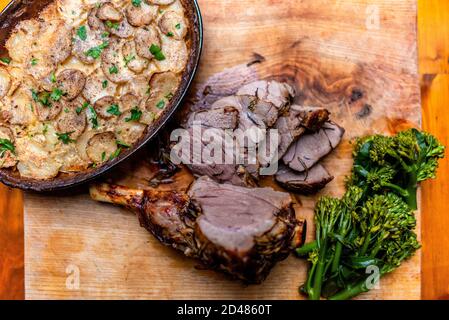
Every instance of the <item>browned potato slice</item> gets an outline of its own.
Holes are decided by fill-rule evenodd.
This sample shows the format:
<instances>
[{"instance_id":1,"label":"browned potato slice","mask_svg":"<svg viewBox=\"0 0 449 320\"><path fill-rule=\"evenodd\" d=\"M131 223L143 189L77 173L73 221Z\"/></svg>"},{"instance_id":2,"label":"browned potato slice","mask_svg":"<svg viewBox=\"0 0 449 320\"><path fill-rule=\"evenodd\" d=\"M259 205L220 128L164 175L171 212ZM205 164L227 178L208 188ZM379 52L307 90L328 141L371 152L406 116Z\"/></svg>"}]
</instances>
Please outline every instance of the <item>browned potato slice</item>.
<instances>
[{"instance_id":1,"label":"browned potato slice","mask_svg":"<svg viewBox=\"0 0 449 320\"><path fill-rule=\"evenodd\" d=\"M47 35L43 36L41 39L43 46L47 48L51 48L49 56L51 61L57 64L64 62L71 54L72 50L72 28L66 25L63 20L57 20L54 24L53 28L49 27L50 31L55 33L56 35L49 43L45 43ZM48 22L44 25L48 28Z\"/></svg>"},{"instance_id":2,"label":"browned potato slice","mask_svg":"<svg viewBox=\"0 0 449 320\"><path fill-rule=\"evenodd\" d=\"M17 163L17 159L15 154L10 151L6 151L4 152L0 152L0 168L9 168L15 166ZM0 139L4 139L9 140L13 145L14 143L14 139L13 135L11 131L8 127L2 126L0 126Z\"/></svg>"},{"instance_id":3,"label":"browned potato slice","mask_svg":"<svg viewBox=\"0 0 449 320\"><path fill-rule=\"evenodd\" d=\"M126 11L126 16L130 24L136 27L141 27L149 24L156 18L158 11L158 6L145 3L147 2L142 0L141 5L136 7L132 3L127 6Z\"/></svg>"},{"instance_id":4,"label":"browned potato slice","mask_svg":"<svg viewBox=\"0 0 449 320\"><path fill-rule=\"evenodd\" d=\"M144 97L148 97L150 92L149 87L149 78L150 80L152 74L149 76L142 74L133 78L133 80L127 83L123 88L123 93L132 93L141 98Z\"/></svg>"},{"instance_id":5,"label":"browned potato slice","mask_svg":"<svg viewBox=\"0 0 449 320\"><path fill-rule=\"evenodd\" d=\"M174 0L148 0L148 2L153 4L160 5L169 5L176 1Z\"/></svg>"},{"instance_id":6,"label":"browned potato slice","mask_svg":"<svg viewBox=\"0 0 449 320\"><path fill-rule=\"evenodd\" d=\"M120 97L120 107L122 112L128 111L140 105L140 98L136 95L132 93L128 93Z\"/></svg>"},{"instance_id":7,"label":"browned potato slice","mask_svg":"<svg viewBox=\"0 0 449 320\"><path fill-rule=\"evenodd\" d=\"M96 31L100 31L101 32L106 30L106 28L103 21L101 20L97 17L98 9L96 6L89 11L87 21L90 28Z\"/></svg>"},{"instance_id":8,"label":"browned potato slice","mask_svg":"<svg viewBox=\"0 0 449 320\"><path fill-rule=\"evenodd\" d=\"M163 15L159 21L159 27L162 33L168 36L178 40L182 40L186 36L188 29L188 25L183 15L173 11L166 11Z\"/></svg>"},{"instance_id":9,"label":"browned potato slice","mask_svg":"<svg viewBox=\"0 0 449 320\"><path fill-rule=\"evenodd\" d=\"M171 99L175 93L178 86L180 82L180 77L175 74L171 72L166 72L153 75L153 76L150 82L150 95L145 104L146 110L153 113L158 117L168 105Z\"/></svg>"},{"instance_id":10,"label":"browned potato slice","mask_svg":"<svg viewBox=\"0 0 449 320\"><path fill-rule=\"evenodd\" d=\"M86 64L94 64L97 60L94 56L88 54L89 52L98 48L104 43L107 43L107 39L101 37L101 31L95 31L93 28L86 25L85 27L86 29L86 36L87 36L85 40L79 38L77 31L79 29L75 29L72 36L73 38L73 54L82 62Z\"/></svg>"},{"instance_id":11,"label":"browned potato slice","mask_svg":"<svg viewBox=\"0 0 449 320\"><path fill-rule=\"evenodd\" d=\"M148 59L153 59L153 54L151 54L150 49L151 45L161 46L161 41L157 30L153 26L150 26L137 30L135 37L135 43L137 54L142 57Z\"/></svg>"},{"instance_id":12,"label":"browned potato slice","mask_svg":"<svg viewBox=\"0 0 449 320\"><path fill-rule=\"evenodd\" d=\"M97 134L91 138L87 144L86 152L89 158L95 163L102 163L110 159L111 155L112 155L116 152L118 148L117 146L115 134L111 132L105 132Z\"/></svg>"},{"instance_id":13,"label":"browned potato slice","mask_svg":"<svg viewBox=\"0 0 449 320\"><path fill-rule=\"evenodd\" d=\"M118 102L114 97L110 96L107 96L100 99L95 103L94 108L98 116L104 119L110 119L113 117L121 114L120 107Z\"/></svg>"},{"instance_id":14,"label":"browned potato slice","mask_svg":"<svg viewBox=\"0 0 449 320\"><path fill-rule=\"evenodd\" d=\"M11 86L11 79L10 75L7 71L6 68L0 67L0 99L4 97L8 92Z\"/></svg>"},{"instance_id":15,"label":"browned potato slice","mask_svg":"<svg viewBox=\"0 0 449 320\"><path fill-rule=\"evenodd\" d=\"M60 73L57 77L57 86L63 91L65 95L65 99L70 100L70 101L76 98L82 91L85 85L86 81L86 75L82 72L78 70L74 69L66 69Z\"/></svg>"},{"instance_id":16,"label":"browned potato slice","mask_svg":"<svg viewBox=\"0 0 449 320\"><path fill-rule=\"evenodd\" d=\"M84 0L57 0L56 3L57 9L62 18L66 20L70 24L74 25L78 25L81 21L86 19L86 14L84 6Z\"/></svg>"},{"instance_id":17,"label":"browned potato slice","mask_svg":"<svg viewBox=\"0 0 449 320\"><path fill-rule=\"evenodd\" d=\"M63 110L63 105L61 101L60 102L56 102L52 101L50 106L46 106L41 103L37 102L34 102L33 106L37 117L39 121L47 121L55 119L61 112L62 108Z\"/></svg>"},{"instance_id":18,"label":"browned potato slice","mask_svg":"<svg viewBox=\"0 0 449 320\"><path fill-rule=\"evenodd\" d=\"M127 19L124 19L119 22L112 24L112 26L106 26L107 31L114 35L115 35L120 38L128 38L134 35L135 31L135 28L128 23Z\"/></svg>"},{"instance_id":19,"label":"browned potato slice","mask_svg":"<svg viewBox=\"0 0 449 320\"><path fill-rule=\"evenodd\" d=\"M87 77L85 86L83 90L83 95L91 104L95 104L95 102L103 97L108 96L114 96L116 91L117 85L110 81L104 75L100 67L92 74Z\"/></svg>"},{"instance_id":20,"label":"browned potato slice","mask_svg":"<svg viewBox=\"0 0 449 320\"><path fill-rule=\"evenodd\" d=\"M28 57L31 50L34 42L38 35L40 28L40 23L36 20L24 20L19 22L6 42L5 46L9 53L9 56L15 61L21 63L25 62Z\"/></svg>"},{"instance_id":21,"label":"browned potato slice","mask_svg":"<svg viewBox=\"0 0 449 320\"><path fill-rule=\"evenodd\" d=\"M127 111L120 117L117 123L116 130L116 135L119 140L127 145L132 146L144 133L147 126L136 121L129 121L131 115L131 111Z\"/></svg>"},{"instance_id":22,"label":"browned potato slice","mask_svg":"<svg viewBox=\"0 0 449 320\"><path fill-rule=\"evenodd\" d=\"M98 18L104 21L108 21L115 22L120 21L123 19L123 15L121 13L112 3L108 2L107 2L100 5L96 14L97 18Z\"/></svg>"},{"instance_id":23,"label":"browned potato slice","mask_svg":"<svg viewBox=\"0 0 449 320\"><path fill-rule=\"evenodd\" d=\"M186 44L184 40L176 40L172 38L168 37L162 37L162 51L165 57L163 61L154 60L154 62L161 72L167 71L171 71L177 73L182 72L187 65L188 57L188 50Z\"/></svg>"},{"instance_id":24,"label":"browned potato slice","mask_svg":"<svg viewBox=\"0 0 449 320\"><path fill-rule=\"evenodd\" d=\"M28 58L26 69L29 74L35 79L40 82L47 78L56 70L57 64L50 59L49 58L46 51L33 51Z\"/></svg>"},{"instance_id":25,"label":"browned potato slice","mask_svg":"<svg viewBox=\"0 0 449 320\"><path fill-rule=\"evenodd\" d=\"M107 78L111 81L115 83L125 83L131 80L134 75L132 71L128 69L125 65L125 58L122 53L122 48L125 40L111 40L109 46L103 51L102 56L102 60L101 65L103 72Z\"/></svg>"},{"instance_id":26,"label":"browned potato slice","mask_svg":"<svg viewBox=\"0 0 449 320\"><path fill-rule=\"evenodd\" d=\"M71 102L66 102L63 110L58 118L56 122L56 128L59 133L70 133L70 138L75 140L83 133L87 125L86 112L77 112L77 108L84 103L82 99L78 99Z\"/></svg>"},{"instance_id":27,"label":"browned potato slice","mask_svg":"<svg viewBox=\"0 0 449 320\"><path fill-rule=\"evenodd\" d=\"M138 55L135 47L135 43L132 41L127 41L123 46L123 55L125 59L127 67L132 71L136 73L142 73L148 66L149 62L147 59L143 58Z\"/></svg>"},{"instance_id":28,"label":"browned potato slice","mask_svg":"<svg viewBox=\"0 0 449 320\"><path fill-rule=\"evenodd\" d=\"M33 123L36 119L36 118L33 112L34 106L33 108L34 102L31 95L31 91L26 86L19 86L15 91L11 97L6 97L4 101L4 108L2 111L2 119L11 124L16 125L29 125Z\"/></svg>"}]
</instances>

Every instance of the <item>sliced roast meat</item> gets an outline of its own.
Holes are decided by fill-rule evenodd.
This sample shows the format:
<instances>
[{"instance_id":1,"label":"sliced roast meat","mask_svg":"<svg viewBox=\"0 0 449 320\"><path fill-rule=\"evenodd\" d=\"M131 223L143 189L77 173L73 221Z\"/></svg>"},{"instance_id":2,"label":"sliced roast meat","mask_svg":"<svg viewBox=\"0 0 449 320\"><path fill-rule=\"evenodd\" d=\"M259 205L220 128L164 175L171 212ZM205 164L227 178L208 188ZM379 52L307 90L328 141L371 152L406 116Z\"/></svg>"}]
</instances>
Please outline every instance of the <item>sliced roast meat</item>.
<instances>
[{"instance_id":1,"label":"sliced roast meat","mask_svg":"<svg viewBox=\"0 0 449 320\"><path fill-rule=\"evenodd\" d=\"M208 110L203 110L191 113L191 114L187 122L187 126L190 127L196 123L204 127L210 128L225 129L234 129L237 127L239 116L239 111L232 107L224 107L220 108Z\"/></svg>"},{"instance_id":2,"label":"sliced roast meat","mask_svg":"<svg viewBox=\"0 0 449 320\"><path fill-rule=\"evenodd\" d=\"M292 170L285 166L281 166L278 172L275 177L277 182L283 187L287 190L302 194L313 194L317 192L326 186L330 182L335 178L320 164L316 164L316 165L306 171L300 173Z\"/></svg>"},{"instance_id":3,"label":"sliced roast meat","mask_svg":"<svg viewBox=\"0 0 449 320\"><path fill-rule=\"evenodd\" d=\"M238 90L237 95L241 96L242 95L255 96L262 100L272 103L277 109L281 112L285 111L290 105L295 95L295 90L290 85L272 80L273 81L267 81L263 80L251 83L244 86Z\"/></svg>"},{"instance_id":4,"label":"sliced roast meat","mask_svg":"<svg viewBox=\"0 0 449 320\"><path fill-rule=\"evenodd\" d=\"M283 158L284 163L294 170L301 172L305 171L311 168L320 160L327 155L338 146L342 139L345 132L345 130L336 124L328 121L318 132L304 135L295 143L291 146Z\"/></svg>"},{"instance_id":5,"label":"sliced roast meat","mask_svg":"<svg viewBox=\"0 0 449 320\"><path fill-rule=\"evenodd\" d=\"M250 189L229 185L222 185L203 177L194 182L188 194L173 192L163 192L152 190L135 190L124 187L102 184L92 186L90 192L94 200L122 205L136 211L143 226L164 244L180 250L187 256L199 259L205 267L221 271L247 283L261 283L276 263L286 258L292 250L303 243L306 227L304 221L298 221L295 216L290 195L267 188Z\"/></svg>"}]
</instances>

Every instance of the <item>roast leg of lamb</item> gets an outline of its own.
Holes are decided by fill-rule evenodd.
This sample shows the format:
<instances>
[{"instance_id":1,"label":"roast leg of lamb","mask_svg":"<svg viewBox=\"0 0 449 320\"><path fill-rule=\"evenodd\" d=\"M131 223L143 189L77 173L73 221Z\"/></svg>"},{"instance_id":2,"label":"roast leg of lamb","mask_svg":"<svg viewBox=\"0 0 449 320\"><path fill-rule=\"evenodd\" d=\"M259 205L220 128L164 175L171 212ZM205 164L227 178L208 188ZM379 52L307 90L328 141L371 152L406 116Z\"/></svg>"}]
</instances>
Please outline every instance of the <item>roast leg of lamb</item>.
<instances>
[{"instance_id":1,"label":"roast leg of lamb","mask_svg":"<svg viewBox=\"0 0 449 320\"><path fill-rule=\"evenodd\" d=\"M248 188L225 184L219 184L206 177L200 177L191 187L188 193L164 192L149 190L133 190L128 188L106 184L98 184L91 187L91 195L94 200L126 206L136 212L142 225L160 241L181 251L187 256L199 259L205 267L224 272L247 283L260 283L265 279L274 265L288 256L291 250L303 244L306 230L306 223L296 219L292 204L292 199L288 193L278 192L270 188Z\"/></svg>"},{"instance_id":2,"label":"roast leg of lamb","mask_svg":"<svg viewBox=\"0 0 449 320\"><path fill-rule=\"evenodd\" d=\"M305 194L313 194L324 188L327 184L331 182L334 178L321 164L317 164L305 172L297 172L285 166L281 166L275 177L276 181L283 187L288 190L296 193Z\"/></svg>"}]
</instances>

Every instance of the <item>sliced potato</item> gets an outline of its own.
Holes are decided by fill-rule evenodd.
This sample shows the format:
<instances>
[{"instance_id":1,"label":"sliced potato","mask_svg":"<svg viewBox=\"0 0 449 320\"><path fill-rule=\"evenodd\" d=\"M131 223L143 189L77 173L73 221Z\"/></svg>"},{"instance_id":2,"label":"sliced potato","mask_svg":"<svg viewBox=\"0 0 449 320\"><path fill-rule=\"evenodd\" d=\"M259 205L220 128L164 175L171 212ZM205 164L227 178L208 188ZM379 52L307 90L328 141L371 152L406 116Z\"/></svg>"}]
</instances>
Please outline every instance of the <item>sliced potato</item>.
<instances>
[{"instance_id":1,"label":"sliced potato","mask_svg":"<svg viewBox=\"0 0 449 320\"><path fill-rule=\"evenodd\" d=\"M61 101L57 102L52 101L50 106L46 106L41 103L35 101L33 105L35 113L39 121L47 121L54 120L61 112L63 108L63 105Z\"/></svg>"},{"instance_id":2,"label":"sliced potato","mask_svg":"<svg viewBox=\"0 0 449 320\"><path fill-rule=\"evenodd\" d=\"M98 116L104 119L110 119L117 115L120 111L121 113L118 101L112 96L106 96L96 101L95 105L94 103L94 108ZM116 110L114 111L114 106ZM118 113L116 114L113 112Z\"/></svg>"},{"instance_id":3,"label":"sliced potato","mask_svg":"<svg viewBox=\"0 0 449 320\"><path fill-rule=\"evenodd\" d=\"M73 54L81 61L86 64L93 64L100 59L99 58L101 51L101 46L103 43L107 43L107 39L102 37L102 33L95 31L89 26L85 25L80 27L86 27L86 39L81 39L78 34L79 28L73 30ZM95 51L99 51L96 57L95 55Z\"/></svg>"},{"instance_id":4,"label":"sliced potato","mask_svg":"<svg viewBox=\"0 0 449 320\"><path fill-rule=\"evenodd\" d=\"M122 94L131 93L132 93L141 98L150 96L149 95L150 89L149 84L149 80L152 76L148 77L142 74L133 78L133 80L129 82L124 86L122 88Z\"/></svg>"},{"instance_id":5,"label":"sliced potato","mask_svg":"<svg viewBox=\"0 0 449 320\"><path fill-rule=\"evenodd\" d=\"M179 41L169 37L162 37L162 51L165 57L163 61L154 60L154 62L161 72L170 71L177 73L182 72L185 68L187 64L189 55L187 46L184 40Z\"/></svg>"},{"instance_id":6,"label":"sliced potato","mask_svg":"<svg viewBox=\"0 0 449 320\"><path fill-rule=\"evenodd\" d=\"M87 169L89 165L89 161L84 161L79 154L75 143L70 143L68 144L60 144L56 150L52 152L51 156L58 162L62 165L59 172L71 173L69 172L77 172L82 171Z\"/></svg>"},{"instance_id":7,"label":"sliced potato","mask_svg":"<svg viewBox=\"0 0 449 320\"><path fill-rule=\"evenodd\" d=\"M97 71L87 77L85 86L83 91L83 95L91 104L95 104L95 102L103 97L108 96L114 96L117 88L117 85L110 81L104 75L100 67Z\"/></svg>"},{"instance_id":8,"label":"sliced potato","mask_svg":"<svg viewBox=\"0 0 449 320\"><path fill-rule=\"evenodd\" d=\"M78 70L74 69L67 69L58 74L57 79L57 87L61 89L65 94L64 98L70 101L76 98L81 93L84 88L86 81L86 75L82 72Z\"/></svg>"},{"instance_id":9,"label":"sliced potato","mask_svg":"<svg viewBox=\"0 0 449 320\"><path fill-rule=\"evenodd\" d=\"M11 97L6 97L4 102L5 106L2 114L2 118L11 124L16 125L29 125L35 122L36 118L33 111L34 107L34 102L32 98L30 90L24 86L20 86L20 87L16 89Z\"/></svg>"},{"instance_id":10,"label":"sliced potato","mask_svg":"<svg viewBox=\"0 0 449 320\"><path fill-rule=\"evenodd\" d=\"M116 130L116 135L119 140L124 143L131 146L144 134L146 127L147 126L136 121L125 121L131 117L131 112L127 111L120 117L117 123Z\"/></svg>"},{"instance_id":11,"label":"sliced potato","mask_svg":"<svg viewBox=\"0 0 449 320\"><path fill-rule=\"evenodd\" d=\"M57 0L56 3L58 11L63 19L69 24L74 25L79 25L82 21L86 19L87 13L85 9L84 0Z\"/></svg>"},{"instance_id":12,"label":"sliced potato","mask_svg":"<svg viewBox=\"0 0 449 320\"><path fill-rule=\"evenodd\" d=\"M126 67L125 58L123 55L122 50L125 41L116 39L117 40L111 40L108 47L103 51L101 65L103 72L109 80L115 83L125 83L129 81L134 77L134 73Z\"/></svg>"},{"instance_id":13,"label":"sliced potato","mask_svg":"<svg viewBox=\"0 0 449 320\"><path fill-rule=\"evenodd\" d=\"M188 25L183 15L173 11L166 11L162 16L159 21L159 27L162 33L167 36L173 38L177 40L183 40L186 35L188 31Z\"/></svg>"},{"instance_id":14,"label":"sliced potato","mask_svg":"<svg viewBox=\"0 0 449 320\"><path fill-rule=\"evenodd\" d=\"M53 159L45 148L46 147L27 136L16 139L16 148L19 162L17 168L22 177L44 180L53 178L57 176L62 165Z\"/></svg>"},{"instance_id":15,"label":"sliced potato","mask_svg":"<svg viewBox=\"0 0 449 320\"><path fill-rule=\"evenodd\" d=\"M158 13L158 6L156 5L147 4L146 1L142 1L140 6L135 6L131 3L127 6L126 11L126 16L130 24L136 27L141 27L150 24L156 17Z\"/></svg>"},{"instance_id":16,"label":"sliced potato","mask_svg":"<svg viewBox=\"0 0 449 320\"><path fill-rule=\"evenodd\" d=\"M11 35L6 42L5 46L9 53L9 56L15 61L19 63L25 62L29 55L40 29L40 23L36 20L24 20L18 23L14 29Z\"/></svg>"},{"instance_id":17,"label":"sliced potato","mask_svg":"<svg viewBox=\"0 0 449 320\"><path fill-rule=\"evenodd\" d=\"M105 2L99 6L98 10L96 14L97 18L104 21L108 21L115 22L120 21L123 19L123 15L121 13L113 4L109 2Z\"/></svg>"},{"instance_id":18,"label":"sliced potato","mask_svg":"<svg viewBox=\"0 0 449 320\"><path fill-rule=\"evenodd\" d=\"M149 26L144 28L138 29L135 35L135 45L137 53L140 56L147 59L153 59L153 55L150 51L151 46L154 45L160 47L161 45L161 40L159 36L158 32L155 27Z\"/></svg>"},{"instance_id":19,"label":"sliced potato","mask_svg":"<svg viewBox=\"0 0 449 320\"><path fill-rule=\"evenodd\" d=\"M92 162L86 152L89 140L96 134L96 132L91 130L85 130L81 136L76 140L76 148L78 153L83 160L89 163L91 163Z\"/></svg>"},{"instance_id":20,"label":"sliced potato","mask_svg":"<svg viewBox=\"0 0 449 320\"><path fill-rule=\"evenodd\" d=\"M147 0L149 3L157 5L169 5L175 2L175 0Z\"/></svg>"},{"instance_id":21,"label":"sliced potato","mask_svg":"<svg viewBox=\"0 0 449 320\"><path fill-rule=\"evenodd\" d=\"M17 163L17 159L16 155L12 152L8 150L9 151L0 152L0 168L9 168L15 166ZM14 139L13 135L11 131L8 127L2 126L0 126L0 139L5 139L12 143L14 146Z\"/></svg>"},{"instance_id":22,"label":"sliced potato","mask_svg":"<svg viewBox=\"0 0 449 320\"><path fill-rule=\"evenodd\" d=\"M112 34L120 38L129 38L134 35L135 32L135 28L128 23L127 19L124 19L119 22L114 23L110 26L106 26L106 30Z\"/></svg>"},{"instance_id":23,"label":"sliced potato","mask_svg":"<svg viewBox=\"0 0 449 320\"><path fill-rule=\"evenodd\" d=\"M87 144L86 152L89 158L95 163L102 163L108 160L118 149L114 133L110 132L105 132L97 134L91 138Z\"/></svg>"},{"instance_id":24,"label":"sliced potato","mask_svg":"<svg viewBox=\"0 0 449 320\"><path fill-rule=\"evenodd\" d=\"M0 99L7 95L11 86L12 79L9 73L6 69L7 68L0 67Z\"/></svg>"},{"instance_id":25,"label":"sliced potato","mask_svg":"<svg viewBox=\"0 0 449 320\"><path fill-rule=\"evenodd\" d=\"M154 113L157 117L161 114L168 105L171 99L175 93L178 86L180 82L180 77L172 72L167 72L163 73L154 74L150 82L150 94L145 104L145 109L150 112Z\"/></svg>"},{"instance_id":26,"label":"sliced potato","mask_svg":"<svg viewBox=\"0 0 449 320\"><path fill-rule=\"evenodd\" d=\"M60 19L55 20L47 21L42 22L43 25L41 27L36 44L40 50L47 52L47 58L52 62L56 64L60 63L64 61L70 56L72 49L72 28L66 24L64 20Z\"/></svg>"},{"instance_id":27,"label":"sliced potato","mask_svg":"<svg viewBox=\"0 0 449 320\"><path fill-rule=\"evenodd\" d=\"M43 51L42 49L37 51L33 51L28 58L26 65L26 69L31 76L36 80L40 82L43 82L45 78L49 78L51 74L55 72L57 64L51 60L49 58L47 54L47 50Z\"/></svg>"},{"instance_id":28,"label":"sliced potato","mask_svg":"<svg viewBox=\"0 0 449 320\"><path fill-rule=\"evenodd\" d=\"M140 101L141 99L136 95L132 93L128 93L120 97L120 107L122 112L128 111L140 105Z\"/></svg>"},{"instance_id":29,"label":"sliced potato","mask_svg":"<svg viewBox=\"0 0 449 320\"><path fill-rule=\"evenodd\" d=\"M79 112L79 106L83 105L83 99L79 99L71 102L65 102L64 109L56 121L56 128L59 133L70 133L70 138L75 140L83 133L87 125L86 112Z\"/></svg>"},{"instance_id":30,"label":"sliced potato","mask_svg":"<svg viewBox=\"0 0 449 320\"><path fill-rule=\"evenodd\" d=\"M138 55L136 50L134 41L128 41L126 42L125 42L122 49L124 58L125 58L126 64L128 68L132 71L136 73L142 73L148 66L149 62L147 59L143 58Z\"/></svg>"},{"instance_id":31,"label":"sliced potato","mask_svg":"<svg viewBox=\"0 0 449 320\"><path fill-rule=\"evenodd\" d=\"M105 31L106 29L104 22L97 17L98 9L95 5L89 12L88 15L87 20L89 27L93 30L101 32Z\"/></svg>"}]
</instances>

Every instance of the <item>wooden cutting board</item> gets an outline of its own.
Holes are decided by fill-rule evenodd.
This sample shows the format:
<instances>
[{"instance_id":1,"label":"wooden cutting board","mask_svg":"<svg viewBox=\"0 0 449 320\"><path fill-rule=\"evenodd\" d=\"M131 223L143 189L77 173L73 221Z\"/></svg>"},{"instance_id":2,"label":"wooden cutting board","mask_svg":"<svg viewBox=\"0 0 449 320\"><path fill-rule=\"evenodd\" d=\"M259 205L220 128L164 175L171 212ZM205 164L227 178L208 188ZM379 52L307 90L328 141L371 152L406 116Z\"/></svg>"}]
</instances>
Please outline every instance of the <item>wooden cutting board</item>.
<instances>
[{"instance_id":1,"label":"wooden cutting board","mask_svg":"<svg viewBox=\"0 0 449 320\"><path fill-rule=\"evenodd\" d=\"M410 0L270 0L245 0L239 1L199 0L204 19L205 43L202 61L196 84L197 89L211 76L232 66L251 64L246 70L249 78L271 77L296 83L300 93L297 102L309 105L322 105L332 111L333 118L347 129L345 140L335 152L324 160L324 165L337 177L321 194L340 196L344 189L344 178L352 166L350 140L357 136L374 132L389 133L421 124L420 91L418 81L416 29L416 0ZM26 298L31 299L53 298L170 299L299 299L298 287L306 277L306 263L293 257L277 265L267 280L260 286L245 286L213 271L197 270L195 262L160 244L140 226L135 216L123 209L91 201L85 191L64 196L25 194L25 268ZM419 253L395 272L381 280L380 287L360 297L366 299L420 299L421 254ZM296 208L298 216L307 217L311 223L315 197L301 197Z\"/></svg>"}]
</instances>

